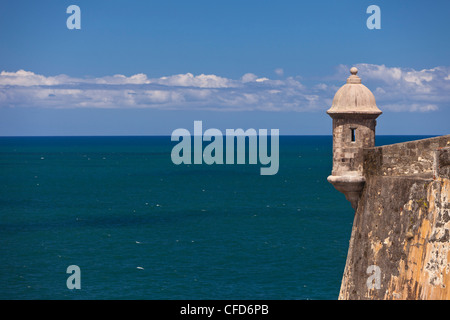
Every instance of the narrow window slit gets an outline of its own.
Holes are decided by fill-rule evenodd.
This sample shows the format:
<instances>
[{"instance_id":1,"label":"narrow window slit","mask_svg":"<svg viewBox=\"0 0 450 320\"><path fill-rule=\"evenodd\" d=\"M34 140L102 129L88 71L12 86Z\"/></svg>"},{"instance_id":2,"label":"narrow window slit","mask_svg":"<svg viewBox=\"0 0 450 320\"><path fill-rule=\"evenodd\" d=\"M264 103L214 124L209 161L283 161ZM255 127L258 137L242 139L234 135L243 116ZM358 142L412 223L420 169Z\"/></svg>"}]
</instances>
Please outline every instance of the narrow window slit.
<instances>
[{"instance_id":1,"label":"narrow window slit","mask_svg":"<svg viewBox=\"0 0 450 320\"><path fill-rule=\"evenodd\" d=\"M356 141L355 136L355 134L356 128L352 128L350 129L351 131L351 141L354 142Z\"/></svg>"}]
</instances>

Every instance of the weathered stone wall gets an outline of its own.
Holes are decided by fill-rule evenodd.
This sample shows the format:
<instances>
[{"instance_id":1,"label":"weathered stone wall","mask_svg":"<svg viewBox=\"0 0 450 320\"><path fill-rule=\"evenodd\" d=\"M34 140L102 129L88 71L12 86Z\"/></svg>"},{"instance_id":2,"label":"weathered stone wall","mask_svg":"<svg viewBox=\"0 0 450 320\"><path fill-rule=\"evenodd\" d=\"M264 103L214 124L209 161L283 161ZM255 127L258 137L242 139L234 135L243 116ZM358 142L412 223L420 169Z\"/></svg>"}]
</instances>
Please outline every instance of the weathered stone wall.
<instances>
[{"instance_id":1,"label":"weathered stone wall","mask_svg":"<svg viewBox=\"0 0 450 320\"><path fill-rule=\"evenodd\" d=\"M450 147L446 147L448 148L443 148L436 151L435 154L435 167L434 176L437 176L450 178Z\"/></svg>"},{"instance_id":2,"label":"weathered stone wall","mask_svg":"<svg viewBox=\"0 0 450 320\"><path fill-rule=\"evenodd\" d=\"M349 249L339 299L450 299L450 156L450 136L434 138L368 149L364 150L364 170L366 184L355 215ZM379 271L379 287L373 285L375 268Z\"/></svg>"},{"instance_id":3,"label":"weathered stone wall","mask_svg":"<svg viewBox=\"0 0 450 320\"><path fill-rule=\"evenodd\" d=\"M371 175L388 176L419 175L433 176L434 153L439 149L446 147L450 147L450 135L401 143L378 147L364 149L364 167L363 172L366 177Z\"/></svg>"}]
</instances>

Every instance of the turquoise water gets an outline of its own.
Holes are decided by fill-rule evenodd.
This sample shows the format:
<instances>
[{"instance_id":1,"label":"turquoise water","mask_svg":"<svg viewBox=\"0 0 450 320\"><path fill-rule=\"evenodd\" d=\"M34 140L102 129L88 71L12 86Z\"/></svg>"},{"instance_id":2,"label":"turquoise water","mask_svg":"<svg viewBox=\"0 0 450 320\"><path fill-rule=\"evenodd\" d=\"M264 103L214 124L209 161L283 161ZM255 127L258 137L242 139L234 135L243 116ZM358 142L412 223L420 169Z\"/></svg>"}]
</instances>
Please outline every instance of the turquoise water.
<instances>
[{"instance_id":1,"label":"turquoise water","mask_svg":"<svg viewBox=\"0 0 450 320\"><path fill-rule=\"evenodd\" d=\"M280 140L280 166L278 174L264 177L259 174L260 165L174 165L169 155L174 144L168 137L0 137L0 299L314 299L337 299L348 247L353 217L351 206L326 180L331 171L332 141L330 136L282 136ZM81 272L81 290L68 290L66 268L71 265L79 265ZM407 136L382 136L377 138L378 145L423 138Z\"/></svg>"}]
</instances>

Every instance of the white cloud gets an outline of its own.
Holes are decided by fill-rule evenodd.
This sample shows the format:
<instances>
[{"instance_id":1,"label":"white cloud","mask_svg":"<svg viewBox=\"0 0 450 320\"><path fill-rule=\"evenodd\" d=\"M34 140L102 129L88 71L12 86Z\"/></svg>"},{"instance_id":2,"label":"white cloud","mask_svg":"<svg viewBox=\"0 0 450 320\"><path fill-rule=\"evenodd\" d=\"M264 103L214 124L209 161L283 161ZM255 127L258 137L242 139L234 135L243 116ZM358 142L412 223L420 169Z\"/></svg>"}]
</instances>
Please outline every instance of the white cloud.
<instances>
[{"instance_id":1,"label":"white cloud","mask_svg":"<svg viewBox=\"0 0 450 320\"><path fill-rule=\"evenodd\" d=\"M275 74L277 74L279 76L283 76L284 74L284 70L282 68L278 68L274 70Z\"/></svg>"},{"instance_id":2,"label":"white cloud","mask_svg":"<svg viewBox=\"0 0 450 320\"><path fill-rule=\"evenodd\" d=\"M45 85L56 85L61 83L68 79L65 76L47 77L40 75L35 74L35 73L23 70L20 70L16 72L10 72L2 71L0 74L0 85L11 85L24 86Z\"/></svg>"},{"instance_id":3,"label":"white cloud","mask_svg":"<svg viewBox=\"0 0 450 320\"><path fill-rule=\"evenodd\" d=\"M328 89L328 88L327 84L323 83L318 83L320 84L315 85L315 89L316 88L320 90L323 90L324 91Z\"/></svg>"},{"instance_id":4,"label":"white cloud","mask_svg":"<svg viewBox=\"0 0 450 320\"><path fill-rule=\"evenodd\" d=\"M254 81L258 78L255 74L251 73L247 73L243 75L241 79L243 83L249 82L253 82Z\"/></svg>"},{"instance_id":5,"label":"white cloud","mask_svg":"<svg viewBox=\"0 0 450 320\"><path fill-rule=\"evenodd\" d=\"M406 112L404 111L413 112L425 112L436 111L440 108L436 105L432 104L420 104L416 103L414 104L388 104L383 106L384 110L386 110L398 112Z\"/></svg>"},{"instance_id":6,"label":"white cloud","mask_svg":"<svg viewBox=\"0 0 450 320\"><path fill-rule=\"evenodd\" d=\"M334 94L344 83L349 74L349 66L341 66L337 67L338 73L331 77L322 76L314 83L304 84L299 81L300 77L291 77L275 80L248 73L237 79L231 79L212 74L208 75L179 74L156 78L152 78L143 73L127 76L121 74L94 78L77 78L66 75L46 76L23 70L14 72L2 71L0 75L0 107L90 108L152 108L177 109L242 110L260 110L281 111L286 110L303 111L326 110L330 107ZM430 69L416 70L410 68L388 67L384 65L357 64L358 74L362 79L363 84L372 89L381 110L401 112L431 112L446 108L450 105L450 84L449 79L450 67L438 67Z\"/></svg>"},{"instance_id":7,"label":"white cloud","mask_svg":"<svg viewBox=\"0 0 450 320\"><path fill-rule=\"evenodd\" d=\"M412 71L406 73L404 77L405 81L414 83L419 86L424 86L423 82L428 82L432 81L433 77L431 73L427 72L429 70L423 70L418 72L416 71L412 72Z\"/></svg>"},{"instance_id":8,"label":"white cloud","mask_svg":"<svg viewBox=\"0 0 450 320\"><path fill-rule=\"evenodd\" d=\"M226 78L221 77L214 75L205 75L203 74L196 76L190 73L185 74L180 74L167 77L163 77L158 79L154 79L152 82L169 86L181 86L185 87L189 86L203 88L224 88L234 86L232 81Z\"/></svg>"},{"instance_id":9,"label":"white cloud","mask_svg":"<svg viewBox=\"0 0 450 320\"><path fill-rule=\"evenodd\" d=\"M442 108L447 108L450 104L450 83L445 81L448 76L450 71L450 67L437 67L429 69L416 70L411 68L388 67L384 65L361 64L357 64L358 74L362 79L362 81L368 88L372 88L378 105L382 110L401 111L421 112L436 111ZM339 66L338 73L340 74L345 70L349 70L349 66Z\"/></svg>"},{"instance_id":10,"label":"white cloud","mask_svg":"<svg viewBox=\"0 0 450 320\"><path fill-rule=\"evenodd\" d=\"M114 85L114 84L118 85L123 84L148 84L152 82L147 78L148 77L144 74L140 73L140 74L133 75L129 77L127 77L123 75L118 74L113 76L110 76L99 78L94 79L90 81L88 80L82 81L84 80L80 80L80 82L90 83L103 84Z\"/></svg>"},{"instance_id":11,"label":"white cloud","mask_svg":"<svg viewBox=\"0 0 450 320\"><path fill-rule=\"evenodd\" d=\"M385 94L387 92L383 89L384 88L378 87L376 88L374 93L378 95L378 94L381 95Z\"/></svg>"}]
</instances>

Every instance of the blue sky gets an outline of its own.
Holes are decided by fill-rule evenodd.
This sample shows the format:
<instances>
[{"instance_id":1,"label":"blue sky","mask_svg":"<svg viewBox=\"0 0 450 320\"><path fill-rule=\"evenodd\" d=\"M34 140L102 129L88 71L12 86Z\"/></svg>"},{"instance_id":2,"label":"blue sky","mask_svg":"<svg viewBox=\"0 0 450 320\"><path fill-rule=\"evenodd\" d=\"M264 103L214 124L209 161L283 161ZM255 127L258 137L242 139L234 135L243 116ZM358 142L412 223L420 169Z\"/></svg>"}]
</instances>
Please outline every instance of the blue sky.
<instances>
[{"instance_id":1,"label":"blue sky","mask_svg":"<svg viewBox=\"0 0 450 320\"><path fill-rule=\"evenodd\" d=\"M325 114L337 89L344 84L351 66L356 65L364 84L372 90L383 113L378 122L377 134L448 134L450 114L450 19L450 1L379 0L253 1L195 1L99 1L41 1L1 0L0 8L0 135L134 135L167 134L180 127L192 129L194 120L202 120L205 128L278 128L281 134L331 134L331 119ZM366 27L367 7L374 4L381 8L381 30L370 30ZM66 8L73 3L81 8L81 30L68 30Z\"/></svg>"}]
</instances>

